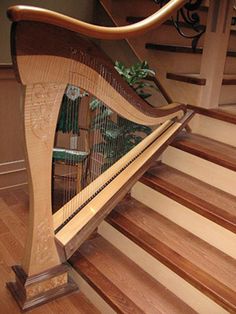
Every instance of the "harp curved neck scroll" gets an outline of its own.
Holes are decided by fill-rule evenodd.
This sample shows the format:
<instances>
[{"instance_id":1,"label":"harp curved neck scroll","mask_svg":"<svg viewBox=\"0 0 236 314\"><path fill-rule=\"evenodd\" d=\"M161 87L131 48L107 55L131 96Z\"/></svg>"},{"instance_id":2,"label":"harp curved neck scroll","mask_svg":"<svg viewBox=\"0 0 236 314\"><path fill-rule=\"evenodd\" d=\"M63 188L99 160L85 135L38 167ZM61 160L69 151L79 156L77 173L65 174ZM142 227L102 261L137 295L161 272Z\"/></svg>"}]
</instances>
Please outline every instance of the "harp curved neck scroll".
<instances>
[{"instance_id":1,"label":"harp curved neck scroll","mask_svg":"<svg viewBox=\"0 0 236 314\"><path fill-rule=\"evenodd\" d=\"M14 22L12 28L12 56L18 79L25 87L24 113L23 118L30 196L30 222L22 269L15 270L17 276L24 271L25 276L38 278L41 273L43 280L54 278L56 273L58 281L54 280L57 295L62 294L67 280L67 272L61 270L60 266L62 262L70 257L77 248L89 235L146 170L152 161L157 158L168 144L192 117L192 113L187 113L184 105L175 103L159 108L153 108L138 96L132 88L128 86L115 70L111 61L99 48L76 32L100 38L124 38L159 24L174 10L181 6L185 1L173 0L156 15L151 17L142 25L138 24L132 29L124 27L119 30L96 27L82 22L76 22L72 19L63 17L59 14L23 6L9 8L8 14ZM153 132L98 177L53 215L51 203L52 158L56 126L62 99L68 84L76 86L92 95L102 103L107 105L115 114L136 124L147 125L153 128ZM32 297L32 289L25 290L26 299L18 303L27 303ZM14 283L9 288L16 295ZM50 274L44 275L47 269L53 270ZM74 289L73 285L68 287L67 292ZM40 293L46 293L45 287ZM102 138L100 133L97 138ZM65 215L65 211L71 213ZM60 250L55 244L59 244Z\"/></svg>"},{"instance_id":2,"label":"harp curved neck scroll","mask_svg":"<svg viewBox=\"0 0 236 314\"><path fill-rule=\"evenodd\" d=\"M81 21L72 18L59 13L50 11L45 9L22 5L10 7L7 12L8 16L12 21L17 22L25 20L32 21L36 21L50 24L64 28L68 30L74 31L86 36L101 39L109 39L114 40L119 39L123 39L131 37L138 36L152 29L156 28L168 19L173 13L175 11L182 7L187 0L172 0L155 13L142 21L134 24L130 26L116 27L105 27L91 24Z\"/></svg>"}]
</instances>

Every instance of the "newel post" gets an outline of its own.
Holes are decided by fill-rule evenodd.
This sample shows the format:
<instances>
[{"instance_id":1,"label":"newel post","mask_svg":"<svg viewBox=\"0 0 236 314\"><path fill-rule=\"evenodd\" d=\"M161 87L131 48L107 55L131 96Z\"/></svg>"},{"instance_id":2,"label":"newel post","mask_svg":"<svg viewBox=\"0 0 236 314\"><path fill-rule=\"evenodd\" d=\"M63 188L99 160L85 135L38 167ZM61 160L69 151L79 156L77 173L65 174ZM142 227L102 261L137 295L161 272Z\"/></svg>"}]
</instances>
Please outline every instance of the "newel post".
<instances>
[{"instance_id":1,"label":"newel post","mask_svg":"<svg viewBox=\"0 0 236 314\"><path fill-rule=\"evenodd\" d=\"M200 106L209 108L212 107L217 107L219 103L225 63L227 55L228 44L230 33L231 21L233 13L233 8L234 0L211 0L210 3L208 14L207 24L204 42L204 48L202 58L200 73L200 77L206 78L206 85L202 87L200 99Z\"/></svg>"}]
</instances>

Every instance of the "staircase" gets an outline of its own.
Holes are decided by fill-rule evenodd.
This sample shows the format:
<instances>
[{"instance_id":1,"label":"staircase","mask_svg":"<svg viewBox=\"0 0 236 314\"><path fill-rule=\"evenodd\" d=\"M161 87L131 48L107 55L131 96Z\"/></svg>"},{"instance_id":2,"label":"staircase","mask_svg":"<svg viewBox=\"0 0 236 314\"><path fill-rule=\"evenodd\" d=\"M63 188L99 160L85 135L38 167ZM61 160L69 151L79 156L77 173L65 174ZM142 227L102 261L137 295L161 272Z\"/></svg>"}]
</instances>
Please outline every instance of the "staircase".
<instances>
[{"instance_id":1,"label":"staircase","mask_svg":"<svg viewBox=\"0 0 236 314\"><path fill-rule=\"evenodd\" d=\"M235 174L236 164L236 147L198 134L190 134L185 132L177 138L162 156L162 161L157 161L132 189L131 194L120 203L100 226L97 233L76 252L70 261L77 272L76 276L82 290L99 309L103 313L229 313L236 313L236 239L235 235L236 227L236 178ZM236 124L230 126L236 130Z\"/></svg>"},{"instance_id":2,"label":"staircase","mask_svg":"<svg viewBox=\"0 0 236 314\"><path fill-rule=\"evenodd\" d=\"M130 194L119 204L99 227L93 237L86 241L70 260L74 275L83 291L102 313L220 313L236 313L236 180L236 117L233 105L229 105L230 109L226 110L222 107L211 109L196 107L193 102L189 107L197 112L190 125L191 132L184 131L178 136L163 154L161 160L156 161L131 190ZM158 52L145 49L144 38L130 40L129 44L139 58L150 60L150 65L158 68L158 77L166 89L171 91L171 97L178 96L182 90L177 85L189 86L186 103L196 96L196 86L205 86L207 79L196 74L180 74L180 67L183 73L190 70L194 73L199 69L199 54L185 51L180 53L173 49L167 53L162 49ZM152 0L147 6L143 0L135 1L136 5L131 1L112 1L102 0L101 2L115 23L121 25L139 19L143 14L148 15L155 9ZM225 75L222 87L222 100L225 93L225 85L232 87L235 83L234 76ZM234 43L231 36L230 40L231 49L228 53L231 64L234 57ZM200 9L204 24L206 23L208 7ZM170 23L164 23L163 32L172 31ZM156 31L150 34L149 41L156 36ZM179 42L175 37L175 47Z\"/></svg>"},{"instance_id":3,"label":"staircase","mask_svg":"<svg viewBox=\"0 0 236 314\"><path fill-rule=\"evenodd\" d=\"M157 29L136 38L132 38L127 41L135 55L142 60L148 60L150 67L155 69L159 80L173 100L177 100L184 103L211 108L221 104L224 111L226 105L235 103L235 84L236 70L235 61L236 53L235 28L233 25L228 32L227 38L220 38L222 32L217 29L217 35L220 39L218 48L212 46L215 40L210 38L211 31L210 27L216 19L211 17L212 13L208 13L208 1L203 1L204 5L199 8L197 12L200 18L200 29L208 27L206 33L201 36L195 51L191 48L191 40L180 36L169 20ZM148 1L142 0L134 1L127 1L123 0L119 1L100 0L100 2L115 25L126 25L142 19L156 11L158 7L152 0ZM214 84L214 92L218 96L211 101L206 99L205 90L208 90L210 81L209 76L211 71L215 71L216 67L220 67L219 72L214 73L216 78ZM181 30L189 36L195 33L189 29L189 25L184 21L180 19ZM220 53L219 57L222 61L220 65L216 60L216 64L210 65L211 61L215 55L214 51ZM227 57L225 57L225 52L219 52L221 46L226 45ZM222 68L224 72L223 82L221 83ZM98 21L104 24L104 17ZM220 15L224 16L222 10ZM206 45L210 48L205 49Z\"/></svg>"}]
</instances>

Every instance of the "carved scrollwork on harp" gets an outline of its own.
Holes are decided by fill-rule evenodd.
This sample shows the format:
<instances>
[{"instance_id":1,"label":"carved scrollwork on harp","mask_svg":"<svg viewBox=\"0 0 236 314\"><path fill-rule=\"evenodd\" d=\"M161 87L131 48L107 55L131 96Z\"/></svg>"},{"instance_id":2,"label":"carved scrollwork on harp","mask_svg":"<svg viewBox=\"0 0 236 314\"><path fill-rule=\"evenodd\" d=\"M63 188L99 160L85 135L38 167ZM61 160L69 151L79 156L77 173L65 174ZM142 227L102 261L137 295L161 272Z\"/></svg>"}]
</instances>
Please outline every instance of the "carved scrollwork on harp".
<instances>
[{"instance_id":1,"label":"carved scrollwork on harp","mask_svg":"<svg viewBox=\"0 0 236 314\"><path fill-rule=\"evenodd\" d=\"M32 109L30 113L30 120L31 128L36 137L38 137L42 142L47 143L50 136L50 126L53 115L54 110L53 106L55 102L55 93L57 95L58 85L52 83L52 84L39 83L32 86L31 93L31 103L33 104Z\"/></svg>"},{"instance_id":2,"label":"carved scrollwork on harp","mask_svg":"<svg viewBox=\"0 0 236 314\"><path fill-rule=\"evenodd\" d=\"M50 229L47 222L48 219L46 218L40 222L37 226L36 229L37 237L41 239L42 240L37 243L35 251L36 257L38 264L46 265L44 264L46 263L50 263L52 262L52 258L50 254L48 254L48 250L50 249L50 244L54 237L49 233Z\"/></svg>"}]
</instances>

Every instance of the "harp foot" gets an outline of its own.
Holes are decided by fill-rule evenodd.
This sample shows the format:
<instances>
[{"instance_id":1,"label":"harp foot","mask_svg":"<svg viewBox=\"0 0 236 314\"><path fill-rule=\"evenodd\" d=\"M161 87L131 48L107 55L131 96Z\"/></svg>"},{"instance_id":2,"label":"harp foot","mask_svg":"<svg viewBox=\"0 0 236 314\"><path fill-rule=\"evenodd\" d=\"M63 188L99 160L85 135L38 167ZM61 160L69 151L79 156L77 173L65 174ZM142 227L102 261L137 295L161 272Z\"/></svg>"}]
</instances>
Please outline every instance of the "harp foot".
<instances>
[{"instance_id":1,"label":"harp foot","mask_svg":"<svg viewBox=\"0 0 236 314\"><path fill-rule=\"evenodd\" d=\"M6 284L11 293L15 299L19 306L22 311L26 311L46 303L60 297L70 293L78 289L78 287L76 284L68 274L69 268L66 264L64 264L34 276L28 276L24 271L21 266L17 265L12 267L16 277L16 282L9 282Z\"/></svg>"}]
</instances>

